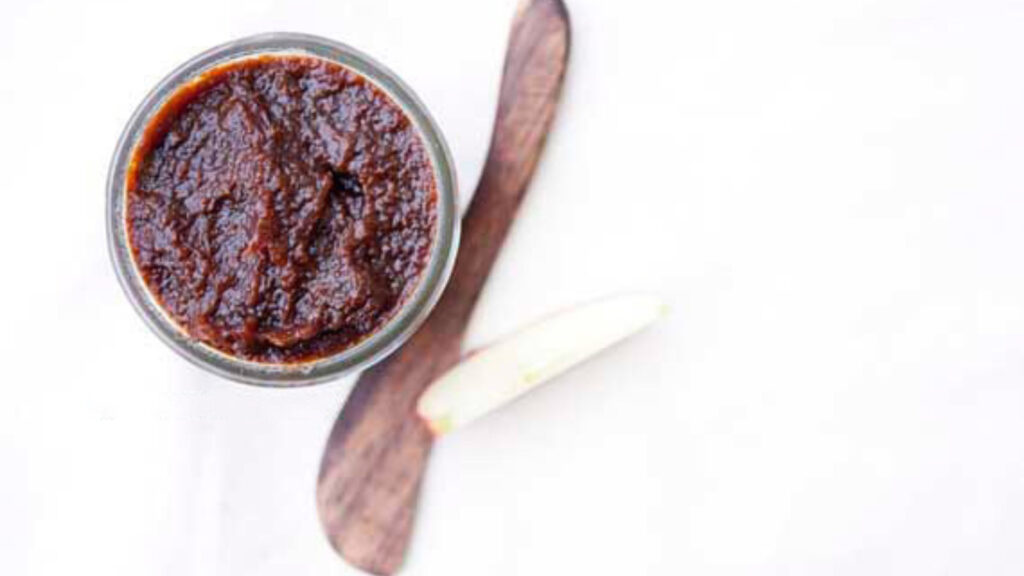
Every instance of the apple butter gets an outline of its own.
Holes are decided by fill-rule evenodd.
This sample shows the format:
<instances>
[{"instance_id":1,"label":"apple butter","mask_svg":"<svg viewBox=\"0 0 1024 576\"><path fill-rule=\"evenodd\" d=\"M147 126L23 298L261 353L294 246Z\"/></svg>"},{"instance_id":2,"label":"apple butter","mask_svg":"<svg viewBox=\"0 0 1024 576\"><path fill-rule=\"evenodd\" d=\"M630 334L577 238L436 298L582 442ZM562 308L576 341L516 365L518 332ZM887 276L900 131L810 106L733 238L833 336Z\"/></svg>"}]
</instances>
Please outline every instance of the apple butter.
<instances>
[{"instance_id":1,"label":"apple butter","mask_svg":"<svg viewBox=\"0 0 1024 576\"><path fill-rule=\"evenodd\" d=\"M187 334L226 354L262 363L296 363L320 359L354 346L391 320L415 290L429 262L437 226L437 186L431 160L419 132L404 110L384 91L359 74L336 63L311 56L268 54L223 64L208 71L174 92L150 121L133 152L126 180L125 225L134 263L154 299Z\"/></svg>"}]
</instances>

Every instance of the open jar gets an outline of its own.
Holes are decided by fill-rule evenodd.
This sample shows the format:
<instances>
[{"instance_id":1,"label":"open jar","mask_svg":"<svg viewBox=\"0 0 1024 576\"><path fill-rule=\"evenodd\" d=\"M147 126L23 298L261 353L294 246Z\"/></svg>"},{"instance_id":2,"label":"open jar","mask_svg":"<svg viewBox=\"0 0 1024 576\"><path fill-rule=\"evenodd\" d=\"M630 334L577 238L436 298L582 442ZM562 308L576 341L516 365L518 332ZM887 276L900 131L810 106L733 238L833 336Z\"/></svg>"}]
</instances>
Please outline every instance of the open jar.
<instances>
[{"instance_id":1,"label":"open jar","mask_svg":"<svg viewBox=\"0 0 1024 576\"><path fill-rule=\"evenodd\" d=\"M165 343L188 360L209 371L240 382L268 386L294 386L318 383L369 367L400 346L425 319L441 295L453 265L458 241L459 223L456 198L456 181L451 156L438 127L418 98L397 76L367 56L345 45L319 37L290 33L272 33L249 37L216 47L197 56L174 70L149 93L132 116L119 141L109 171L107 188L107 226L109 249L120 283L137 311L147 324ZM322 60L353 72L382 92L403 111L421 142L433 173L436 195L432 242L414 287L380 325L352 344L333 353L307 360L278 362L257 360L230 353L197 337L174 319L152 289L135 258L128 220L128 184L134 173L133 159L149 128L171 99L184 87L195 84L206 72L252 59L277 56L297 56Z\"/></svg>"}]
</instances>

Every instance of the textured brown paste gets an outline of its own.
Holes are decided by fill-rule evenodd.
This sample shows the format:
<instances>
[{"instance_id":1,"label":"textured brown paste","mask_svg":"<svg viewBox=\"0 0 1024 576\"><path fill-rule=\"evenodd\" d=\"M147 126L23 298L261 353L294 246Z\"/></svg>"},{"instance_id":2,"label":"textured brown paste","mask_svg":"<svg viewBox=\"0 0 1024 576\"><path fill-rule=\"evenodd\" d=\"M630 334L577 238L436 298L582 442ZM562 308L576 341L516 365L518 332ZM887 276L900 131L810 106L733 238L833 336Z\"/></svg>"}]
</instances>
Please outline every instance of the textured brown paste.
<instances>
[{"instance_id":1,"label":"textured brown paste","mask_svg":"<svg viewBox=\"0 0 1024 576\"><path fill-rule=\"evenodd\" d=\"M418 131L403 110L381 90L348 68L312 57L269 55L222 65L175 92L149 124L133 154L126 185L126 224L135 264L158 303L190 335L225 353L259 362L286 363L314 360L345 350L382 327L413 292L428 263L436 228L437 190L432 165Z\"/></svg>"}]
</instances>

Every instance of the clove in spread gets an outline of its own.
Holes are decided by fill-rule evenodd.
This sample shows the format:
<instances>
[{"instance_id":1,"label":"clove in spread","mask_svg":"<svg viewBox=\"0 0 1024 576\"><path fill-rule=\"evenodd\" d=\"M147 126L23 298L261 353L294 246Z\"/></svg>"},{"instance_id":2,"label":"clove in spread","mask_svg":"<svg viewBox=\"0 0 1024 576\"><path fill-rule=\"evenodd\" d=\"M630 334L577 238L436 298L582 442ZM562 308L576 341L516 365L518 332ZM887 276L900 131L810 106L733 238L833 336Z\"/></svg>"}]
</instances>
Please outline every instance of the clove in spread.
<instances>
[{"instance_id":1,"label":"clove in spread","mask_svg":"<svg viewBox=\"0 0 1024 576\"><path fill-rule=\"evenodd\" d=\"M307 55L262 55L214 67L174 92L148 124L134 150L126 180L125 222L134 263L157 304L189 335L226 354L251 361L280 364L313 361L346 350L382 328L412 295L427 267L436 234L438 191L433 167L418 129L399 105L363 76L338 64Z\"/></svg>"}]
</instances>

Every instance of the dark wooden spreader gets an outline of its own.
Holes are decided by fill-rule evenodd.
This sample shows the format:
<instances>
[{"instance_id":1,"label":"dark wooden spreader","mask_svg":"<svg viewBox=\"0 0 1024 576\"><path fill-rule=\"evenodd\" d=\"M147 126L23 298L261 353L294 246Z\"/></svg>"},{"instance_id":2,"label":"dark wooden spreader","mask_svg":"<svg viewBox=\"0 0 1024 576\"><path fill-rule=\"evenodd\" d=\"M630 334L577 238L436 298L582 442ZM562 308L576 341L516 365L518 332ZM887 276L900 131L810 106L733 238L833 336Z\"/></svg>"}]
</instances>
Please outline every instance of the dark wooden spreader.
<instances>
[{"instance_id":1,"label":"dark wooden spreader","mask_svg":"<svg viewBox=\"0 0 1024 576\"><path fill-rule=\"evenodd\" d=\"M459 361L464 332L478 298L531 179L555 113L566 68L570 42L568 14L562 0L525 0L517 10L509 40L492 139L482 176L462 224L462 238L450 283L438 304L423 326L402 348L359 378L328 439L318 480L317 503L321 522L333 547L350 563L373 574L392 575L401 565L411 533L421 481L434 438L415 414L416 400L428 384Z\"/></svg>"}]
</instances>

